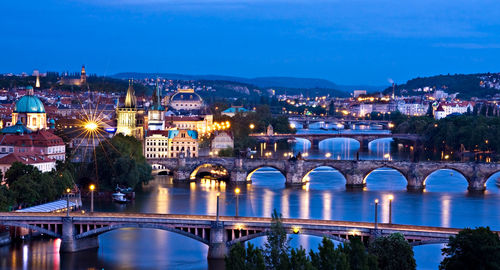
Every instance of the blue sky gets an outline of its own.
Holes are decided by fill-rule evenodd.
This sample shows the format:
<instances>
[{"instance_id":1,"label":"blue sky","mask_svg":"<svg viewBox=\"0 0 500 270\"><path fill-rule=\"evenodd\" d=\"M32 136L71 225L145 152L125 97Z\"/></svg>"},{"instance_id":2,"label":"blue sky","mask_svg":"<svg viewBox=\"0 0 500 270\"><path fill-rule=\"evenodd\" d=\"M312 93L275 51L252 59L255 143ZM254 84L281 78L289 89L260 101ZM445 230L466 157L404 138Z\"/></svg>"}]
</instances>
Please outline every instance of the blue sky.
<instances>
[{"instance_id":1,"label":"blue sky","mask_svg":"<svg viewBox=\"0 0 500 270\"><path fill-rule=\"evenodd\" d=\"M42 1L18 0L0 2L0 73L30 71L34 69L56 71L78 71L81 65L85 64L89 73L107 75L125 71L231 75L248 77L261 76L287 76L324 78L340 84L362 84L385 85L390 77L399 83L415 77L451 73L500 72L500 1L496 0L419 0L338 0L326 1L304 0L98 0L50 0Z\"/></svg>"}]
</instances>

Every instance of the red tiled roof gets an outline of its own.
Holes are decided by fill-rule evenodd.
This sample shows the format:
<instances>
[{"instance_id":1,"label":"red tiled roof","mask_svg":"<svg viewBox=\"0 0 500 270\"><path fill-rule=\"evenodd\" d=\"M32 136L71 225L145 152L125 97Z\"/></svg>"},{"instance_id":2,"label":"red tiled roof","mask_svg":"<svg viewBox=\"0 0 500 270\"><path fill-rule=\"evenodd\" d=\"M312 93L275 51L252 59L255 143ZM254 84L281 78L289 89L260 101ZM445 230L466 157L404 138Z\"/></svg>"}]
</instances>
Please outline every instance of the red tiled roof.
<instances>
[{"instance_id":1,"label":"red tiled roof","mask_svg":"<svg viewBox=\"0 0 500 270\"><path fill-rule=\"evenodd\" d=\"M24 164L33 164L50 162L54 162L55 160L46 156L46 155L41 154L32 152L28 152L24 153L11 153L1 158L0 159L0 164L9 164L9 165L15 162L20 162Z\"/></svg>"}]
</instances>

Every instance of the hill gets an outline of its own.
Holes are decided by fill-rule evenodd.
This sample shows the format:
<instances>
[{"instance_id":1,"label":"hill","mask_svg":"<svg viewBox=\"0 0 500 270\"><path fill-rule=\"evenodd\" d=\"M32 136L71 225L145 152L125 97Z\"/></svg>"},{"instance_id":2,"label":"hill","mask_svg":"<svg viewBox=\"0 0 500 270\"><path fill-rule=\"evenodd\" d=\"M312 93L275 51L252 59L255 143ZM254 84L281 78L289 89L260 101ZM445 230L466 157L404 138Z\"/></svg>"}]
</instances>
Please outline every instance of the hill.
<instances>
[{"instance_id":1,"label":"hill","mask_svg":"<svg viewBox=\"0 0 500 270\"><path fill-rule=\"evenodd\" d=\"M424 93L424 88L428 88L432 91L438 90L442 90L450 94L458 93L458 97L462 99L469 99L472 97L485 98L500 94L500 73L480 73L476 74L468 74L440 75L428 77L419 77L409 80L405 84L397 85L395 91L397 95L416 95ZM392 93L392 87L389 87L384 90L385 95L386 94Z\"/></svg>"},{"instance_id":2,"label":"hill","mask_svg":"<svg viewBox=\"0 0 500 270\"><path fill-rule=\"evenodd\" d=\"M252 85L263 88L279 88L302 89L328 89L347 92L351 92L355 89L365 89L371 92L376 91L380 91L385 88L382 86L354 85L339 85L325 79L315 78L280 77L271 76L267 77L246 78L242 77L217 75L191 75L171 73L146 73L127 72L123 73L119 73L112 76L112 77L122 79L135 78L139 79L155 77L156 76L176 80L195 80L218 81L237 82Z\"/></svg>"}]
</instances>

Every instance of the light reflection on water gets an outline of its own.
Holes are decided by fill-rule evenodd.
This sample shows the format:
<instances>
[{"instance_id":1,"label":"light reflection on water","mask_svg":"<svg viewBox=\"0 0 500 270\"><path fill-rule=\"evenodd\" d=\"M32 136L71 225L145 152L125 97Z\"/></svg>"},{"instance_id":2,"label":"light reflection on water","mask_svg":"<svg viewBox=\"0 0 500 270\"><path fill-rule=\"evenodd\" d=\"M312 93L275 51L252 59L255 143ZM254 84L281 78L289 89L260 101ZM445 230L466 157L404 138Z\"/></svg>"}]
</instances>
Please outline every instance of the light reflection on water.
<instances>
[{"instance_id":1,"label":"light reflection on water","mask_svg":"<svg viewBox=\"0 0 500 270\"><path fill-rule=\"evenodd\" d=\"M388 195L393 194L393 223L453 227L489 226L496 230L500 230L500 210L498 203L500 192L494 181L500 174L492 176L487 183L487 192L482 195L474 195L467 193L467 182L458 172L442 170L430 175L426 182L426 190L422 193L406 192L406 181L400 173L391 169L383 168L373 172L366 177L367 186L365 191L345 191L345 178L337 171L328 167L320 167L309 174L310 180L308 189L285 188L285 178L280 172L270 168L266 168L256 171L252 176L252 183L242 188L239 197L239 214L246 216L262 216L269 217L276 208L284 217L360 221L374 221L374 201L377 197L380 201L380 220L388 222ZM150 229L123 229L102 234L99 238L100 250L69 254L58 255L58 240L37 240L0 248L0 269L74 269L78 268L113 269L153 268L157 269L172 268L207 269L206 253L208 248L203 244L174 233ZM221 203L220 207L222 215L234 215L236 200L234 194L234 187L207 183L175 184L167 176L158 176L139 193L135 201L127 205L114 204L108 201L96 201L96 211L195 214L216 215L216 192L221 192ZM419 269L436 269L441 258L440 245L414 247ZM317 237L298 235L292 235L292 245L297 247L301 245L307 249L316 248L322 239ZM251 241L257 244L262 244L265 238L259 238ZM375 146L375 152L385 147Z\"/></svg>"}]
</instances>

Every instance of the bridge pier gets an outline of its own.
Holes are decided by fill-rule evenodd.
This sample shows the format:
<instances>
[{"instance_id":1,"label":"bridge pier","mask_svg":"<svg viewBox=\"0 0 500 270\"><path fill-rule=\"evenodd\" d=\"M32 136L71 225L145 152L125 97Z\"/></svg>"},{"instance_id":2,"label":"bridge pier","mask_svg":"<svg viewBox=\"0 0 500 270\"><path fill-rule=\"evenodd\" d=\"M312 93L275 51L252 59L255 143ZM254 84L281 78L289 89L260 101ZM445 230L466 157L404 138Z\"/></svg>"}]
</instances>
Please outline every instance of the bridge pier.
<instances>
[{"instance_id":1,"label":"bridge pier","mask_svg":"<svg viewBox=\"0 0 500 270\"><path fill-rule=\"evenodd\" d=\"M298 160L296 161L289 161L286 166L285 169L286 173L285 177L286 179L286 186L293 187L295 186L300 187L304 184L303 179L303 178L307 172L304 169L304 160Z\"/></svg>"},{"instance_id":2,"label":"bridge pier","mask_svg":"<svg viewBox=\"0 0 500 270\"><path fill-rule=\"evenodd\" d=\"M79 239L75 238L76 233L72 218L70 217L62 217L62 236L60 248L60 252L65 253L76 252L91 249L97 249L99 246L98 237L96 236Z\"/></svg>"},{"instance_id":3,"label":"bridge pier","mask_svg":"<svg viewBox=\"0 0 500 270\"><path fill-rule=\"evenodd\" d=\"M209 247L207 257L207 259L212 260L222 260L228 255L229 249L226 243L227 241L227 236L225 232L224 223L216 221L212 221L211 224L210 234Z\"/></svg>"}]
</instances>

